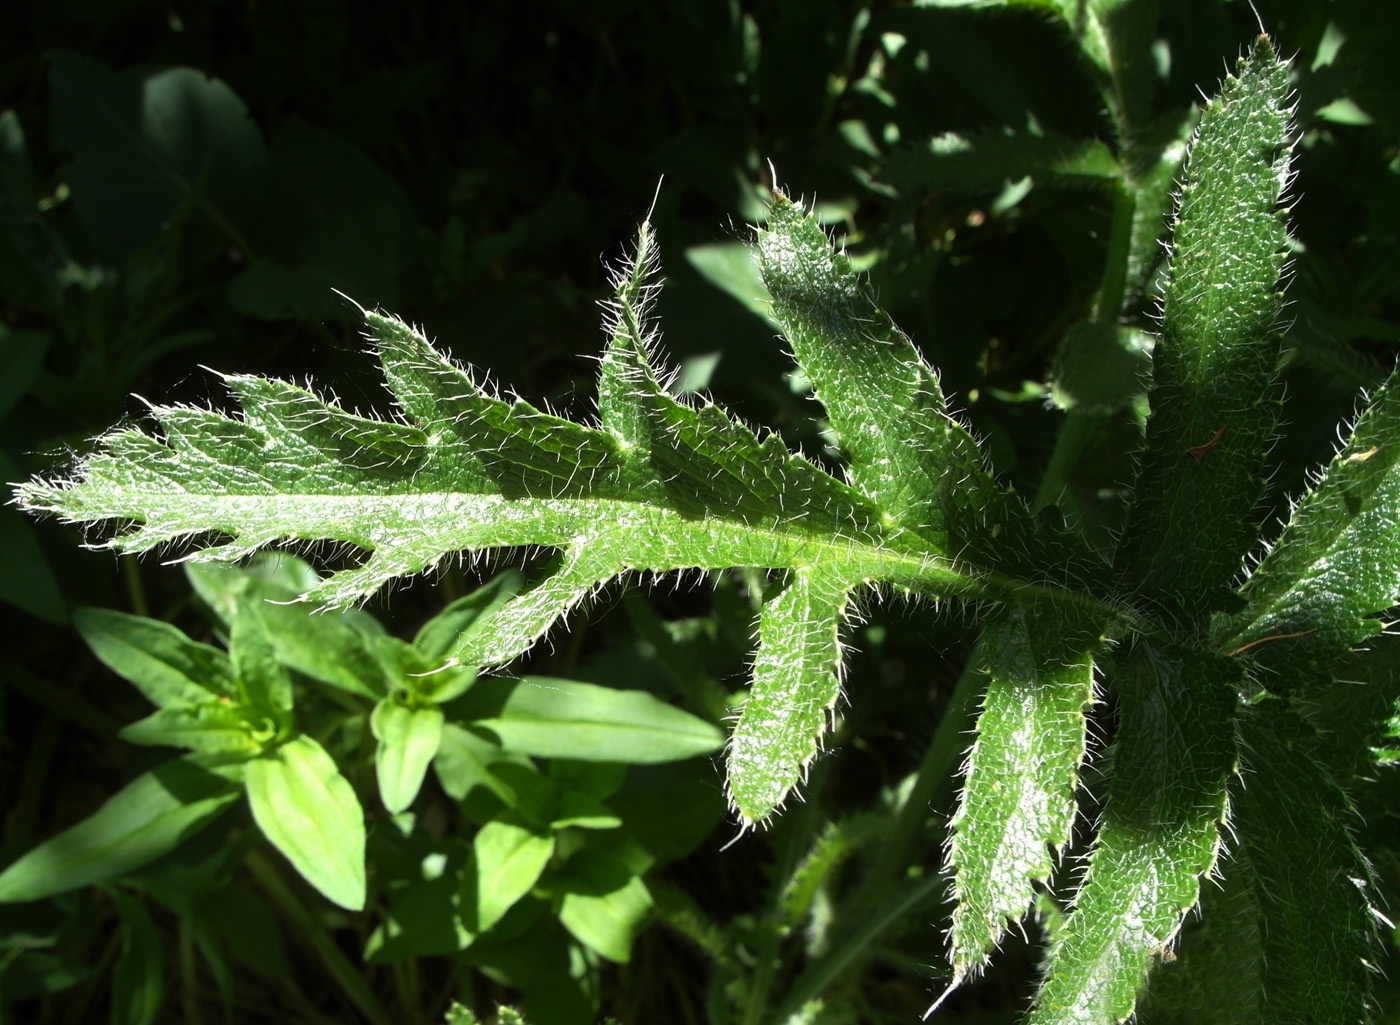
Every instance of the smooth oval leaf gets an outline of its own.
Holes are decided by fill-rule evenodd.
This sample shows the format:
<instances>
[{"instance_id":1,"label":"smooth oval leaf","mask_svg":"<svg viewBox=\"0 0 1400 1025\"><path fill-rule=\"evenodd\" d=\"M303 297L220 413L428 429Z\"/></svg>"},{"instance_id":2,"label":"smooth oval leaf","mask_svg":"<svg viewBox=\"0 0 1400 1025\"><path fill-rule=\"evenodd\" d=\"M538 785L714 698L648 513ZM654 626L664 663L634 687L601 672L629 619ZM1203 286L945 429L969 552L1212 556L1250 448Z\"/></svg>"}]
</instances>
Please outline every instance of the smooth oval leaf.
<instances>
[{"instance_id":1,"label":"smooth oval leaf","mask_svg":"<svg viewBox=\"0 0 1400 1025\"><path fill-rule=\"evenodd\" d=\"M270 753L246 764L246 780L252 813L263 834L284 854L302 876L331 901L350 910L360 910L364 907L366 884L364 859L366 836L362 810L354 792L323 747L313 739L302 734Z\"/></svg>"},{"instance_id":2,"label":"smooth oval leaf","mask_svg":"<svg viewBox=\"0 0 1400 1025\"><path fill-rule=\"evenodd\" d=\"M511 907L531 890L540 877L554 851L554 836L537 832L523 825L501 819L486 822L474 838L477 923L477 933L485 932L500 920Z\"/></svg>"},{"instance_id":3,"label":"smooth oval leaf","mask_svg":"<svg viewBox=\"0 0 1400 1025\"><path fill-rule=\"evenodd\" d=\"M524 578L518 569L508 569L477 590L454 601L421 627L412 643L427 660L443 659L455 644L483 623L520 590Z\"/></svg>"},{"instance_id":4,"label":"smooth oval leaf","mask_svg":"<svg viewBox=\"0 0 1400 1025\"><path fill-rule=\"evenodd\" d=\"M641 878L633 874L615 857L602 852L585 852L571 860L554 884L554 892L560 895L559 920L579 941L609 960L625 964L630 959L631 947L651 911L653 903L650 892Z\"/></svg>"},{"instance_id":5,"label":"smooth oval leaf","mask_svg":"<svg viewBox=\"0 0 1400 1025\"><path fill-rule=\"evenodd\" d=\"M272 720L259 718L244 706L218 701L207 701L198 705L161 708L146 718L122 728L118 736L126 742L140 745L185 747L204 754L242 759L256 756L264 743L274 739L276 727Z\"/></svg>"},{"instance_id":6,"label":"smooth oval leaf","mask_svg":"<svg viewBox=\"0 0 1400 1025\"><path fill-rule=\"evenodd\" d=\"M253 708L280 720L286 719L293 706L292 682L284 665L279 661L266 625L256 608L245 606L233 619L229 641L229 655L243 699Z\"/></svg>"},{"instance_id":7,"label":"smooth oval leaf","mask_svg":"<svg viewBox=\"0 0 1400 1025\"><path fill-rule=\"evenodd\" d=\"M371 729L378 742L375 754L376 771L382 800L387 810L395 815L406 809L416 798L430 763L437 754L443 733L444 717L440 708L410 708L390 698L384 698L377 704L371 716Z\"/></svg>"}]
</instances>

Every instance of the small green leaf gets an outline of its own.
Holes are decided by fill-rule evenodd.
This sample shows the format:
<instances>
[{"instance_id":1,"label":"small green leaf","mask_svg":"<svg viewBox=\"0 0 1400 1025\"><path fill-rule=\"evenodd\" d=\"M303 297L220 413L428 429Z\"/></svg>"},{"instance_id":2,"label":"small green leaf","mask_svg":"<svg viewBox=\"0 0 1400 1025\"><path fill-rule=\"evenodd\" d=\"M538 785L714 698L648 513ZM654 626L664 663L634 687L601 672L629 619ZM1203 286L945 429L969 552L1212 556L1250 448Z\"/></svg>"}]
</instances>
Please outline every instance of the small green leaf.
<instances>
[{"instance_id":1,"label":"small green leaf","mask_svg":"<svg viewBox=\"0 0 1400 1025\"><path fill-rule=\"evenodd\" d=\"M104 609L86 608L74 613L74 624L96 656L116 673L138 687L147 698L160 707L201 704L217 696L239 698L228 657L222 650L193 641L174 626L157 620Z\"/></svg>"},{"instance_id":2,"label":"small green leaf","mask_svg":"<svg viewBox=\"0 0 1400 1025\"><path fill-rule=\"evenodd\" d=\"M113 971L112 1025L151 1025L156 1019L162 1004L165 953L151 918L141 900L114 889L110 894L122 923L122 948Z\"/></svg>"},{"instance_id":3,"label":"small green leaf","mask_svg":"<svg viewBox=\"0 0 1400 1025\"><path fill-rule=\"evenodd\" d=\"M509 755L497 744L478 735L453 722L445 722L437 754L433 761L434 772L444 791L455 800L464 800L475 787L483 787L492 792L499 792L500 784L489 772L489 766L499 760L521 756Z\"/></svg>"},{"instance_id":4,"label":"small green leaf","mask_svg":"<svg viewBox=\"0 0 1400 1025\"><path fill-rule=\"evenodd\" d=\"M97 882L116 880L169 852L213 820L239 796L238 766L219 766L200 756L188 755L173 760L134 779L114 795L93 815L28 852L0 873L0 903L32 901Z\"/></svg>"},{"instance_id":5,"label":"small green leaf","mask_svg":"<svg viewBox=\"0 0 1400 1025\"><path fill-rule=\"evenodd\" d=\"M491 731L510 751L544 757L637 763L655 763L692 757L716 750L723 743L723 734L716 727L647 693L614 689L580 682L546 677L526 677L518 679L479 679L454 708L455 714L470 719L475 727Z\"/></svg>"},{"instance_id":6,"label":"small green leaf","mask_svg":"<svg viewBox=\"0 0 1400 1025\"><path fill-rule=\"evenodd\" d=\"M185 747L204 754L242 759L256 756L265 745L273 740L277 731L276 723L245 706L214 700L195 705L175 706L160 709L144 719L123 728L118 735L126 742L140 745Z\"/></svg>"},{"instance_id":7,"label":"small green leaf","mask_svg":"<svg viewBox=\"0 0 1400 1025\"><path fill-rule=\"evenodd\" d=\"M1302 659L1311 661L1335 659L1384 628L1380 617L1400 601L1400 454L1400 375L1397 371L1373 397L1348 440L1315 487L1298 504L1277 543L1241 589L1249 604L1238 614L1214 625L1221 647L1238 651L1247 649L1267 664L1285 667Z\"/></svg>"},{"instance_id":8,"label":"small green leaf","mask_svg":"<svg viewBox=\"0 0 1400 1025\"><path fill-rule=\"evenodd\" d=\"M773 330L782 330L771 313L771 300L756 264L751 246L739 242L722 242L690 246L684 252L685 260L709 283L732 298L751 313L767 322Z\"/></svg>"},{"instance_id":9,"label":"small green leaf","mask_svg":"<svg viewBox=\"0 0 1400 1025\"><path fill-rule=\"evenodd\" d=\"M245 765L246 781L253 816L263 833L288 859L302 876L333 902L350 910L362 910L365 900L365 830L363 814L356 795L321 745L303 734Z\"/></svg>"},{"instance_id":10,"label":"small green leaf","mask_svg":"<svg viewBox=\"0 0 1400 1025\"><path fill-rule=\"evenodd\" d=\"M1150 363L1151 341L1145 333L1110 322L1091 320L1075 324L1067 332L1058 349L1052 374L1051 397L1057 407L1066 410L1076 409L1091 414L1114 413L1143 391Z\"/></svg>"},{"instance_id":11,"label":"small green leaf","mask_svg":"<svg viewBox=\"0 0 1400 1025\"><path fill-rule=\"evenodd\" d=\"M387 810L393 814L404 811L416 798L430 763L438 753L445 718L439 708L411 708L390 697L379 700L371 716L371 729L378 742L375 754L375 765L382 800Z\"/></svg>"},{"instance_id":12,"label":"small green leaf","mask_svg":"<svg viewBox=\"0 0 1400 1025\"><path fill-rule=\"evenodd\" d=\"M453 646L461 643L461 639L495 614L499 608L519 591L523 583L523 576L517 569L507 569L477 590L454 601L421 627L414 638L413 645L430 662L444 658Z\"/></svg>"},{"instance_id":13,"label":"small green leaf","mask_svg":"<svg viewBox=\"0 0 1400 1025\"><path fill-rule=\"evenodd\" d=\"M475 897L477 912L476 932L484 933L499 921L512 906L532 889L547 866L555 845L554 837L504 819L495 819L483 825L472 842L476 860Z\"/></svg>"},{"instance_id":14,"label":"small green leaf","mask_svg":"<svg viewBox=\"0 0 1400 1025\"><path fill-rule=\"evenodd\" d=\"M389 683L391 694L406 695L411 702L417 704L450 702L471 687L476 678L476 667L425 655L418 647L391 636L382 636L375 639L374 650L382 668L383 676Z\"/></svg>"},{"instance_id":15,"label":"small green leaf","mask_svg":"<svg viewBox=\"0 0 1400 1025\"><path fill-rule=\"evenodd\" d=\"M611 961L625 963L629 961L632 945L653 908L651 895L642 879L628 871L616 857L602 851L585 851L574 857L552 882L551 890L559 898L559 920L576 939Z\"/></svg>"},{"instance_id":16,"label":"small green leaf","mask_svg":"<svg viewBox=\"0 0 1400 1025\"><path fill-rule=\"evenodd\" d=\"M331 686L372 699L382 696L386 687L382 672L369 647L375 635L360 627L379 627L363 613L327 611L295 600L322 579L305 563L284 553L272 553L248 569L189 562L185 572L199 595L226 624L232 624L246 606L254 606L266 629L279 663Z\"/></svg>"},{"instance_id":17,"label":"small green leaf","mask_svg":"<svg viewBox=\"0 0 1400 1025\"><path fill-rule=\"evenodd\" d=\"M281 721L287 720L293 706L293 695L290 677L278 658L267 628L257 608L245 606L233 620L229 643L229 656L244 702L252 708Z\"/></svg>"}]
</instances>

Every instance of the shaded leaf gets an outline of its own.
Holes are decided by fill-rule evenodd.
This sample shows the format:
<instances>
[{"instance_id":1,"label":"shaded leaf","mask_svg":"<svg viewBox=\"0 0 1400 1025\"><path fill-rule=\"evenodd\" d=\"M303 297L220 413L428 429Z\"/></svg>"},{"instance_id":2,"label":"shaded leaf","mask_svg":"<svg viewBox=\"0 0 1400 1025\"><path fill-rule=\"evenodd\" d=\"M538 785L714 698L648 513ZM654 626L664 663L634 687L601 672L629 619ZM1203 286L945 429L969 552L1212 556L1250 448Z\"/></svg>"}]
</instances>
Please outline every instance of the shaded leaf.
<instances>
[{"instance_id":1,"label":"shaded leaf","mask_svg":"<svg viewBox=\"0 0 1400 1025\"><path fill-rule=\"evenodd\" d=\"M0 902L32 901L97 882L119 879L172 850L209 823L239 796L239 767L218 765L195 755L175 759L136 778L107 800L95 814L23 855L0 874Z\"/></svg>"},{"instance_id":2,"label":"shaded leaf","mask_svg":"<svg viewBox=\"0 0 1400 1025\"><path fill-rule=\"evenodd\" d=\"M235 700L239 696L228 657L222 650L193 641L172 624L106 609L86 608L74 613L74 624L95 655L115 672L136 686L153 703L161 707L200 704L221 696Z\"/></svg>"},{"instance_id":3,"label":"shaded leaf","mask_svg":"<svg viewBox=\"0 0 1400 1025\"><path fill-rule=\"evenodd\" d=\"M1197 903L1201 878L1214 866L1220 843L1218 827L1226 812L1226 779L1236 755L1230 720L1240 668L1233 661L1185 649L1159 650L1140 642L1118 674L1119 721L1107 801L1086 875L1075 897L1073 912L1057 934L1029 1023L1036 1025L1084 1025L1124 1021L1131 1013L1151 966L1168 949L1186 913Z\"/></svg>"},{"instance_id":4,"label":"shaded leaf","mask_svg":"<svg viewBox=\"0 0 1400 1025\"><path fill-rule=\"evenodd\" d=\"M122 925L122 947L113 971L112 1014L113 1025L152 1025L161 1009L165 953L155 926L141 901L120 891L113 891L110 896L116 906Z\"/></svg>"}]
</instances>

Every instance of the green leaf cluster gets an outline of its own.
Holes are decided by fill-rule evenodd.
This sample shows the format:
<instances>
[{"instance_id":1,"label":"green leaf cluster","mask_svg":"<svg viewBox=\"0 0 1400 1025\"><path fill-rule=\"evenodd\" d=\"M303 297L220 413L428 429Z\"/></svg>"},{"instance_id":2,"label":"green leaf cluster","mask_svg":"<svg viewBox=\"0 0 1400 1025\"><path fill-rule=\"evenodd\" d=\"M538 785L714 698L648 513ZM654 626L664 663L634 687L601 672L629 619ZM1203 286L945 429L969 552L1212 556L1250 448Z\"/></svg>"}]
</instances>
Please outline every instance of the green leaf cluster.
<instances>
[{"instance_id":1,"label":"green leaf cluster","mask_svg":"<svg viewBox=\"0 0 1400 1025\"><path fill-rule=\"evenodd\" d=\"M442 666L443 649L484 626L520 583L510 570L425 622L411 643L396 639L364 613L323 614L294 598L318 579L306 562L283 556L243 570L192 564L188 573L228 650L195 641L169 623L107 610L82 609L74 621L99 660L137 687L158 709L120 732L129 743L185 749L189 752L138 776L87 819L31 850L0 873L0 902L31 902L88 885L138 880L148 865L178 852L219 821L243 793L254 825L307 882L333 903L357 912L367 906L367 827L362 798L341 766L372 765L378 799L394 825L378 842L389 877L379 883L388 898L381 926L368 938L367 958L391 962L438 949L445 929L447 952L457 952L493 930L524 898L557 904L558 921L587 948L612 961L625 961L653 903L643 876L661 859L607 802L622 788L626 763L654 764L708 753L721 743L718 728L647 693L552 678L486 678L465 666ZM425 836L410 811L431 768L444 792L468 805L475 828L469 842ZM349 711L330 732L298 718L298 699L331 696ZM131 943L143 942L150 925L144 904L112 888ZM543 772L533 758L550 759Z\"/></svg>"}]
</instances>

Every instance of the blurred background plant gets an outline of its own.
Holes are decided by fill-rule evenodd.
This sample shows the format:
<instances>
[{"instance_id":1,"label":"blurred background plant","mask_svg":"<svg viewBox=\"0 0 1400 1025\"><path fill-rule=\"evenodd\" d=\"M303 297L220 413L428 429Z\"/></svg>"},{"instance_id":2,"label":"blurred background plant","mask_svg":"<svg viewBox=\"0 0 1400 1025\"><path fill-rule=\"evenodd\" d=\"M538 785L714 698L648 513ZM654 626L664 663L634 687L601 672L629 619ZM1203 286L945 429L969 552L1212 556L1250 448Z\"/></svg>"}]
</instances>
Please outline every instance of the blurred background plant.
<instances>
[{"instance_id":1,"label":"blurred background plant","mask_svg":"<svg viewBox=\"0 0 1400 1025\"><path fill-rule=\"evenodd\" d=\"M0 469L11 482L62 463L64 452L143 408L130 394L203 404L223 402L216 376L189 368L312 378L351 407L385 407L342 293L421 324L438 344L530 397L577 414L590 410L605 272L652 202L667 281L658 312L681 391L705 391L824 459L823 424L781 350L745 242L776 174L816 207L872 278L883 304L934 364L1009 482L1110 537L1143 414L1137 383L1155 302L1156 241L1194 106L1259 27L1249 4L1229 0L864 3L806 0L474 4L385 8L368 18L341 2L172 4L64 2L0 10ZM546 884L527 903L535 912L481 957L426 929L395 953L383 930L438 842L462 848L483 820L440 774L428 779L408 831L377 799L373 776L349 774L371 821L369 913L336 910L261 845L243 806L141 875L0 910L0 1011L14 1021L437 1021L453 997L481 1013L524 994L539 1025L588 1021L600 1009L625 1021L781 1021L824 999L823 1021L908 1021L926 1007L941 964L939 867L953 785L909 792L928 763L957 767L965 741L967 631L929 610L892 607L857 628L839 732L796 805L769 832L728 843L718 770L691 762L625 771L629 786L691 794L659 829L672 845L644 869L655 924L608 953L565 928ZM1265 26L1296 59L1300 140L1282 461L1268 498L1277 512L1334 445L1335 425L1394 362L1400 270L1400 14L1378 0L1260 0ZM197 641L220 636L219 611L174 568L80 554L71 528L0 510L0 595L14 628L4 649L0 862L73 825L170 754L117 739L150 706L75 640L71 616L80 607L118 609L176 624ZM684 699L713 722L741 695L756 580L730 579L613 593L518 670ZM952 1020L1012 1022L1032 992L1034 937L940 1010ZM386 636L409 637L484 578L455 566L365 610ZM1377 784L1357 789L1383 888L1400 882L1394 800ZM368 718L299 678L312 733ZM556 1004L539 978L572 981Z\"/></svg>"}]
</instances>

